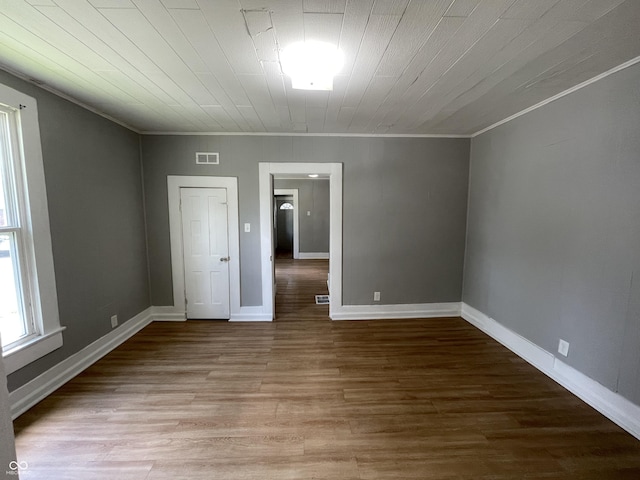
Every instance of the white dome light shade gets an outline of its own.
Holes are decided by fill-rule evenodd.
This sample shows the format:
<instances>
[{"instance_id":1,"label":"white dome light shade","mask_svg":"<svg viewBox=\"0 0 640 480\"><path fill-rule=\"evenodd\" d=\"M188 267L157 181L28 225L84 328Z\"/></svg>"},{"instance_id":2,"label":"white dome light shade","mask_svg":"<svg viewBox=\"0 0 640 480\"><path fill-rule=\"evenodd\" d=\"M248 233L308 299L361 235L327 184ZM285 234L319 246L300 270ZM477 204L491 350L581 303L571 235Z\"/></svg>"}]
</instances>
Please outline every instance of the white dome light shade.
<instances>
[{"instance_id":1,"label":"white dome light shade","mask_svg":"<svg viewBox=\"0 0 640 480\"><path fill-rule=\"evenodd\" d=\"M298 42L290 45L281 52L281 61L283 72L292 78L292 87L296 89L317 90L333 90L333 78L342 68L344 61L344 56L341 50L334 45L322 42L312 41L308 42Z\"/></svg>"}]
</instances>

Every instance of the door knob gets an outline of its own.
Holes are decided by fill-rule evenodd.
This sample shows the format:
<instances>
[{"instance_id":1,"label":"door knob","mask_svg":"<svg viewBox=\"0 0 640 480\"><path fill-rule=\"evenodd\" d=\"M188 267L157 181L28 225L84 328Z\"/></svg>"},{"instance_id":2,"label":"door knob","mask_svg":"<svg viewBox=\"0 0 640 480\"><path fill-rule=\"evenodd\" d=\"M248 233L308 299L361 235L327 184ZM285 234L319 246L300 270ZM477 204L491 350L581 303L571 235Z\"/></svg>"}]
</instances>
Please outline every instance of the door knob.
<instances>
[{"instance_id":1,"label":"door knob","mask_svg":"<svg viewBox=\"0 0 640 480\"><path fill-rule=\"evenodd\" d=\"M228 262L230 259L230 257L221 257L220 260L222 262Z\"/></svg>"}]
</instances>

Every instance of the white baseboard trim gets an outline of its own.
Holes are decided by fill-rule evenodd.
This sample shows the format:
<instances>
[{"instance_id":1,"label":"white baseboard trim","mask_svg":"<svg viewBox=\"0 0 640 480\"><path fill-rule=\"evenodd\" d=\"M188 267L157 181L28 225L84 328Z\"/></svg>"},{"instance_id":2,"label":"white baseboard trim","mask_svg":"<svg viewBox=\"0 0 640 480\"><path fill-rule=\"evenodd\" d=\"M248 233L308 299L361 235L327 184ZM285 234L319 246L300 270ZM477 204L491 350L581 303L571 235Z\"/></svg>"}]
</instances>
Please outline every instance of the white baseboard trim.
<instances>
[{"instance_id":1,"label":"white baseboard trim","mask_svg":"<svg viewBox=\"0 0 640 480\"><path fill-rule=\"evenodd\" d=\"M461 312L462 318L489 335L581 399L640 440L640 407L558 359L552 354L527 339L508 329L493 319L463 302Z\"/></svg>"},{"instance_id":2,"label":"white baseboard trim","mask_svg":"<svg viewBox=\"0 0 640 480\"><path fill-rule=\"evenodd\" d=\"M262 306L249 306L247 307L240 307L240 312L231 314L229 321L240 322L252 322L256 321L265 322L272 321L272 317L268 314L263 313L263 309ZM178 322L186 321L186 313L173 306L152 306L150 309L150 314L153 321Z\"/></svg>"},{"instance_id":3,"label":"white baseboard trim","mask_svg":"<svg viewBox=\"0 0 640 480\"><path fill-rule=\"evenodd\" d=\"M123 324L92 343L78 352L72 355L24 385L10 393L9 397L12 419L14 419L45 398L67 382L151 323L152 319L150 307L141 312Z\"/></svg>"},{"instance_id":4,"label":"white baseboard trim","mask_svg":"<svg viewBox=\"0 0 640 480\"><path fill-rule=\"evenodd\" d=\"M462 302L461 313L461 317L487 334L511 350L519 356L531 364L545 373L552 371L554 360L554 355L525 338L510 330L481 312Z\"/></svg>"},{"instance_id":5,"label":"white baseboard trim","mask_svg":"<svg viewBox=\"0 0 640 480\"><path fill-rule=\"evenodd\" d=\"M452 316L456 317L460 315L460 302L451 302L449 303L409 304L387 305L354 305L340 306L330 310L330 316L332 320L368 320L391 319L424 318L445 317Z\"/></svg>"},{"instance_id":6,"label":"white baseboard trim","mask_svg":"<svg viewBox=\"0 0 640 480\"><path fill-rule=\"evenodd\" d=\"M274 320L271 315L263 312L263 306L244 306L240 308L240 312L236 313L232 313L229 322L270 322Z\"/></svg>"},{"instance_id":7,"label":"white baseboard trim","mask_svg":"<svg viewBox=\"0 0 640 480\"><path fill-rule=\"evenodd\" d=\"M330 254L327 252L299 252L298 260L299 259L330 259Z\"/></svg>"},{"instance_id":8,"label":"white baseboard trim","mask_svg":"<svg viewBox=\"0 0 640 480\"><path fill-rule=\"evenodd\" d=\"M185 311L178 309L173 306L151 306L150 309L150 314L152 318L152 321L186 321L186 315Z\"/></svg>"}]
</instances>

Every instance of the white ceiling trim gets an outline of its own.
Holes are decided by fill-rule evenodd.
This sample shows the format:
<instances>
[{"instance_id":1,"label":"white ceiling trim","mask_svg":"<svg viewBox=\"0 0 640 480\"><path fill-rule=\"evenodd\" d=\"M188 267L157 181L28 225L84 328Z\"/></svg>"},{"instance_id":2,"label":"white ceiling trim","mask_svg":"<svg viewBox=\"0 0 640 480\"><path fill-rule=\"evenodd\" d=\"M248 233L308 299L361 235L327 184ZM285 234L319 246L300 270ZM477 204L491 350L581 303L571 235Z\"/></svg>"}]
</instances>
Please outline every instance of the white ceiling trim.
<instances>
[{"instance_id":1,"label":"white ceiling trim","mask_svg":"<svg viewBox=\"0 0 640 480\"><path fill-rule=\"evenodd\" d=\"M263 136L306 137L361 137L384 138L471 138L471 135L451 134L387 134L343 133L317 133L275 132L148 132L144 131L140 134L147 135L169 135L192 136Z\"/></svg>"},{"instance_id":2,"label":"white ceiling trim","mask_svg":"<svg viewBox=\"0 0 640 480\"><path fill-rule=\"evenodd\" d=\"M640 63L640 56L637 57L598 75L575 86L570 88L517 113L491 125L469 136L471 138L478 136L528 113L544 106L561 98L601 80L609 76L639 63Z\"/></svg>"},{"instance_id":3,"label":"white ceiling trim","mask_svg":"<svg viewBox=\"0 0 640 480\"><path fill-rule=\"evenodd\" d=\"M89 111L129 130L135 133L139 134L143 133L138 130L118 119L88 105L56 89L51 87L45 83L43 83L36 81L32 78L3 65L0 65L0 69L37 87L57 96Z\"/></svg>"},{"instance_id":4,"label":"white ceiling trim","mask_svg":"<svg viewBox=\"0 0 640 480\"><path fill-rule=\"evenodd\" d=\"M330 133L268 132L203 132L141 131L119 120L49 86L4 65L0 65L0 69L33 85L55 95L140 135L208 136L273 136L296 137L354 137L377 138L474 138L561 98L597 82L620 71L640 63L640 55L611 69L555 95L472 134L463 135L459 134L386 134Z\"/></svg>"}]
</instances>

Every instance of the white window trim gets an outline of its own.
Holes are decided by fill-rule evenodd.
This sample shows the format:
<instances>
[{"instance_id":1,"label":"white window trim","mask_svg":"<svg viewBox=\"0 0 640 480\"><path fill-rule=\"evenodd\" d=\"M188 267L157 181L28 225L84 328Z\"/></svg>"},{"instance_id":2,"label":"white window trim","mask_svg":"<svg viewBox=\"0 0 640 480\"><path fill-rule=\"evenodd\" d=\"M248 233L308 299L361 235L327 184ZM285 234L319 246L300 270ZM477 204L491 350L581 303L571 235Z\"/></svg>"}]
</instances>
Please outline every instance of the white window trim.
<instances>
[{"instance_id":1,"label":"white window trim","mask_svg":"<svg viewBox=\"0 0 640 480\"><path fill-rule=\"evenodd\" d=\"M8 351L3 352L6 373L10 374L62 346L63 342L62 333L64 329L60 324L47 199L40 133L36 100L18 91L0 84L0 103L20 110L19 121L19 133L21 141L23 160L23 174L26 179L25 209L28 214L24 232L26 242L30 242L33 248L26 275L30 278L31 295L36 327L38 335Z\"/></svg>"}]
</instances>

